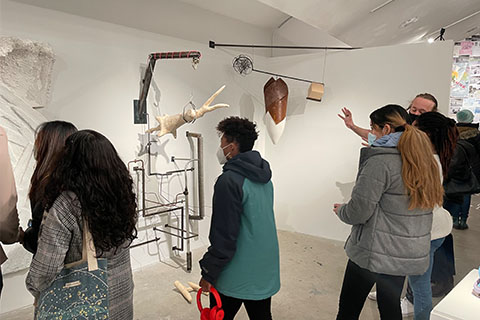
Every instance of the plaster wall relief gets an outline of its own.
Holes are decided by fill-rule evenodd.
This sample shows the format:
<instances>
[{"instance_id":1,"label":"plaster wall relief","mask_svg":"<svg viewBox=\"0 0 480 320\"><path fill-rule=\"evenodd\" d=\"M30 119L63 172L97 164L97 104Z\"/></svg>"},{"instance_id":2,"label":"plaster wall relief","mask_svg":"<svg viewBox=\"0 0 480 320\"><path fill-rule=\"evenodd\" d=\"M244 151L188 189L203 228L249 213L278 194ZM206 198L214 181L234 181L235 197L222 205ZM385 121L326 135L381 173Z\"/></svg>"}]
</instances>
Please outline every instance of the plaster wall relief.
<instances>
[{"instance_id":1,"label":"plaster wall relief","mask_svg":"<svg viewBox=\"0 0 480 320\"><path fill-rule=\"evenodd\" d=\"M29 187L35 164L33 149L36 128L47 119L36 109L45 107L49 101L53 66L55 58L52 48L48 44L11 37L0 37L0 125L5 128L8 138L9 150L17 188L18 198L17 204L21 225L25 228L31 213L28 195ZM32 256L19 244L4 247L10 259L1 267L4 274L14 272L28 267Z\"/></svg>"}]
</instances>

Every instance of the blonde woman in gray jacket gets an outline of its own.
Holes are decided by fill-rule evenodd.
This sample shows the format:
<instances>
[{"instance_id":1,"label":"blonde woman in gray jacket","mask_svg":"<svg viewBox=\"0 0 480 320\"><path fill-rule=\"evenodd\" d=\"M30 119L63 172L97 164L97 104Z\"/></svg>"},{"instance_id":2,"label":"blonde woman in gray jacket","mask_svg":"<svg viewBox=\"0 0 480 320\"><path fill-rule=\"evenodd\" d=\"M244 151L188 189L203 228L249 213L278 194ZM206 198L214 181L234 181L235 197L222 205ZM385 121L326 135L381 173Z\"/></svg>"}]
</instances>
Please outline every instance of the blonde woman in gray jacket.
<instances>
[{"instance_id":1,"label":"blonde woman in gray jacket","mask_svg":"<svg viewBox=\"0 0 480 320\"><path fill-rule=\"evenodd\" d=\"M334 204L334 211L343 222L352 225L351 233L346 243L345 248L349 260L346 269L340 299L337 320L350 319L358 319L367 296L375 283L377 288L377 298L381 319L401 320L400 297L406 275L423 275L429 266L430 238L432 223L432 209L443 202L443 190L440 180L440 174L431 143L427 135L406 122L407 112L399 105L388 105L374 111L370 116L371 122L371 131L369 135L370 148L362 148L359 163L359 170L350 201L345 204Z\"/></svg>"}]
</instances>

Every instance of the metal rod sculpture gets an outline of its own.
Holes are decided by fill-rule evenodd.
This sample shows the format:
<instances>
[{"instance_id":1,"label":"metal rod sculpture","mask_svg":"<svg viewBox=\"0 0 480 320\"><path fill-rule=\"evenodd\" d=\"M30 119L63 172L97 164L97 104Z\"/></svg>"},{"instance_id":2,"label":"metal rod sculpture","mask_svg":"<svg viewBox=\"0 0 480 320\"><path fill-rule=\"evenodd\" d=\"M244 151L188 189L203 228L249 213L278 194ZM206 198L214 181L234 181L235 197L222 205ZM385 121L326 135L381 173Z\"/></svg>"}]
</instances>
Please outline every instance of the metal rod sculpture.
<instances>
[{"instance_id":1,"label":"metal rod sculpture","mask_svg":"<svg viewBox=\"0 0 480 320\"><path fill-rule=\"evenodd\" d=\"M252 59L248 56L241 54L239 56L235 57L232 64L235 71L241 75L245 76L253 72L265 74L289 79L297 81L305 82L310 83L319 83L314 81L306 79L284 75L257 69L255 69L253 63Z\"/></svg>"},{"instance_id":2,"label":"metal rod sculpture","mask_svg":"<svg viewBox=\"0 0 480 320\"><path fill-rule=\"evenodd\" d=\"M155 66L156 60L163 59L174 59L189 58L193 59L192 62L192 68L196 69L200 60L201 54L199 51L181 51L179 52L170 52L150 53L148 61L148 66L145 72L144 78L142 82L142 87L140 95L138 102L138 113L142 118L146 113L146 100L148 93L153 73Z\"/></svg>"},{"instance_id":3,"label":"metal rod sculpture","mask_svg":"<svg viewBox=\"0 0 480 320\"><path fill-rule=\"evenodd\" d=\"M295 46L273 45L267 45L245 44L220 44L213 41L209 41L209 47L213 49L217 47L226 47L245 48L249 48L278 49L292 49L299 50L297 49L310 50L352 50L363 49L360 47L340 47L318 46Z\"/></svg>"}]
</instances>

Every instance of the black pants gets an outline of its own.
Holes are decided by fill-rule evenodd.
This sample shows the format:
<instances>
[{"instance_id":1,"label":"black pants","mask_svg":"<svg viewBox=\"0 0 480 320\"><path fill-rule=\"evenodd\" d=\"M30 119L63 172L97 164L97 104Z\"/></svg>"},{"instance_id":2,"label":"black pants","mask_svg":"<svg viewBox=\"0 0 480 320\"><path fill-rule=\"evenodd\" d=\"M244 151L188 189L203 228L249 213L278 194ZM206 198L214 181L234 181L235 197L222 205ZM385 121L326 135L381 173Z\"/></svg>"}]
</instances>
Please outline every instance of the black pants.
<instances>
[{"instance_id":1,"label":"black pants","mask_svg":"<svg viewBox=\"0 0 480 320\"><path fill-rule=\"evenodd\" d=\"M454 250L453 237L451 233L445 239L441 246L436 251L434 257L434 262L432 272L431 281L436 283L440 283L445 282L451 279L455 273L455 265Z\"/></svg>"},{"instance_id":2,"label":"black pants","mask_svg":"<svg viewBox=\"0 0 480 320\"><path fill-rule=\"evenodd\" d=\"M221 300L222 304L222 309L224 310L225 314L224 320L232 320L235 316L239 310L243 303L245 307L250 320L272 320L271 309L271 297L263 300L244 300L226 296L220 293ZM212 308L217 305L214 296L210 293L210 307Z\"/></svg>"},{"instance_id":3,"label":"black pants","mask_svg":"<svg viewBox=\"0 0 480 320\"><path fill-rule=\"evenodd\" d=\"M395 276L375 273L360 267L349 259L345 272L344 279L340 296L339 309L336 320L354 320L358 319L368 294L376 282L377 302L381 319L386 320L402 320L400 304L400 298L406 276Z\"/></svg>"}]
</instances>

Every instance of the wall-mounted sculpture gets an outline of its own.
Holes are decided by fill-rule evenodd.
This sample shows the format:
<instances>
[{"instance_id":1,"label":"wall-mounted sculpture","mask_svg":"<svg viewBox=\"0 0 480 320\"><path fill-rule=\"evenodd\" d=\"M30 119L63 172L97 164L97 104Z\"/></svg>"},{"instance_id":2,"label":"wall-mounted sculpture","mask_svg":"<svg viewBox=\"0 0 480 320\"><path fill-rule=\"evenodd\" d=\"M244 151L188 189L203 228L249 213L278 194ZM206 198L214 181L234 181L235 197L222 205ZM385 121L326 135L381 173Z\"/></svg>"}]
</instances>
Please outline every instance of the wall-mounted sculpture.
<instances>
[{"instance_id":1,"label":"wall-mounted sculpture","mask_svg":"<svg viewBox=\"0 0 480 320\"><path fill-rule=\"evenodd\" d=\"M272 76L264 86L264 95L266 111L265 118L265 123L270 137L275 145L282 135L285 127L287 110L288 94L288 85L280 78L275 80Z\"/></svg>"},{"instance_id":2,"label":"wall-mounted sculpture","mask_svg":"<svg viewBox=\"0 0 480 320\"><path fill-rule=\"evenodd\" d=\"M229 104L218 104L211 106L210 105L217 96L224 90L225 86L223 86L218 90L198 109L190 109L184 112L175 115L171 115L157 116L156 118L159 125L146 131L149 133L157 132L157 136L160 137L166 134L171 133L176 139L177 135L177 129L181 126L187 123L192 122L197 119L203 116L205 113L213 111L219 108L229 107Z\"/></svg>"},{"instance_id":3,"label":"wall-mounted sculpture","mask_svg":"<svg viewBox=\"0 0 480 320\"><path fill-rule=\"evenodd\" d=\"M0 40L0 84L13 93L28 104L35 108L46 106L49 100L51 83L51 76L55 59L53 51L49 45L38 42L11 37L2 37Z\"/></svg>"},{"instance_id":4,"label":"wall-mounted sculpture","mask_svg":"<svg viewBox=\"0 0 480 320\"><path fill-rule=\"evenodd\" d=\"M134 100L134 124L147 124L147 98L155 66L157 60L188 59L192 59L192 66L194 70L196 70L200 61L201 55L200 51L193 50L188 51L164 52L151 53L148 58L148 65L145 71L143 79L141 83L141 88L140 95L138 100Z\"/></svg>"},{"instance_id":5,"label":"wall-mounted sculpture","mask_svg":"<svg viewBox=\"0 0 480 320\"><path fill-rule=\"evenodd\" d=\"M35 164L33 153L34 136L36 128L47 119L33 108L44 107L48 103L51 83L51 75L55 59L52 48L47 44L10 37L2 37L0 41L0 125L6 129L9 141L9 147L18 195L17 207L19 212L21 224L24 228L31 215L28 193L30 184L30 180ZM31 260L31 256L21 245L13 245L5 248L10 259L2 266L2 272L9 273L27 268Z\"/></svg>"}]
</instances>

